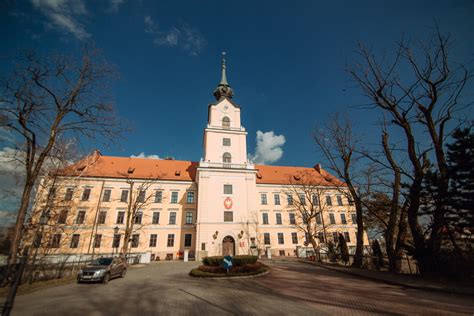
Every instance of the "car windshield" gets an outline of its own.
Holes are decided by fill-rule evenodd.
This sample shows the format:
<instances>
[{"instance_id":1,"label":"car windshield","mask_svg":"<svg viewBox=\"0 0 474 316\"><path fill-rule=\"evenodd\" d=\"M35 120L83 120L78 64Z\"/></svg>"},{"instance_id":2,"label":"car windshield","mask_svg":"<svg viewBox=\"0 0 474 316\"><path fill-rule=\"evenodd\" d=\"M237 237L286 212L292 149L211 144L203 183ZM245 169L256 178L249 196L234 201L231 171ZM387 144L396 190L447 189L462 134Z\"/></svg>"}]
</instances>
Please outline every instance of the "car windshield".
<instances>
[{"instance_id":1,"label":"car windshield","mask_svg":"<svg viewBox=\"0 0 474 316\"><path fill-rule=\"evenodd\" d=\"M113 259L111 258L98 258L100 259L96 259L91 262L90 265L95 266L106 266L110 265Z\"/></svg>"}]
</instances>

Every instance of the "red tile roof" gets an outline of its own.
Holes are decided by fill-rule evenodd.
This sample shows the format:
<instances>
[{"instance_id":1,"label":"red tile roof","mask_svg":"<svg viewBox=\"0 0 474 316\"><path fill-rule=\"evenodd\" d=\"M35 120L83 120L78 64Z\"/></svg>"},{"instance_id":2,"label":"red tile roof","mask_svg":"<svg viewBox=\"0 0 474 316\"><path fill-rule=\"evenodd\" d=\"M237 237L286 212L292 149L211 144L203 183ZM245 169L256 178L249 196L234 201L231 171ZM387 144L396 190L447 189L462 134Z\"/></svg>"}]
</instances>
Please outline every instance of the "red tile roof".
<instances>
[{"instance_id":1,"label":"red tile roof","mask_svg":"<svg viewBox=\"0 0 474 316\"><path fill-rule=\"evenodd\" d=\"M187 161L121 157L103 156L97 150L95 152L76 163L60 171L58 175L69 176L96 177L117 178L152 179L182 181L195 181L198 162ZM256 184L298 184L298 181L309 181L314 184L323 185L344 185L341 181L327 172L318 165L313 168L300 167L262 165L256 165L257 173Z\"/></svg>"}]
</instances>

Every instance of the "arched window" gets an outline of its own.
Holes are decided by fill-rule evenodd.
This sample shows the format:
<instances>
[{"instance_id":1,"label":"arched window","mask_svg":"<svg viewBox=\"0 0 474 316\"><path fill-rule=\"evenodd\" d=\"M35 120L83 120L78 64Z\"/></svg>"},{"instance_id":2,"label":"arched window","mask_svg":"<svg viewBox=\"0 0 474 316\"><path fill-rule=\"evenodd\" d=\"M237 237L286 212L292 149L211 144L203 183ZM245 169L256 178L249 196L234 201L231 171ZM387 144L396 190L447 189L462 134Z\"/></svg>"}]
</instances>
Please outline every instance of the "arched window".
<instances>
[{"instance_id":1,"label":"arched window","mask_svg":"<svg viewBox=\"0 0 474 316\"><path fill-rule=\"evenodd\" d=\"M227 152L223 154L223 163L231 163L231 154Z\"/></svg>"},{"instance_id":2,"label":"arched window","mask_svg":"<svg viewBox=\"0 0 474 316\"><path fill-rule=\"evenodd\" d=\"M223 117L222 122L222 127L225 128L230 128L230 121L229 117Z\"/></svg>"}]
</instances>

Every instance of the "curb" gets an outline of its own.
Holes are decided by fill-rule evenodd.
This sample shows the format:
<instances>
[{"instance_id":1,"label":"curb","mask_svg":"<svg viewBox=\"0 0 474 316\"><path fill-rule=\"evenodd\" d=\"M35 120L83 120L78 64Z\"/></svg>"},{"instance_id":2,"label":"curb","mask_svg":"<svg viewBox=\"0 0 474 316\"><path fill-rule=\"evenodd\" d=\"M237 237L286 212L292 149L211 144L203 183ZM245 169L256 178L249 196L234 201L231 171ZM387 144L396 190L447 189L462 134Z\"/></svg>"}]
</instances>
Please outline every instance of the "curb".
<instances>
[{"instance_id":1,"label":"curb","mask_svg":"<svg viewBox=\"0 0 474 316\"><path fill-rule=\"evenodd\" d=\"M270 273L270 269L267 271L263 272L259 274L254 275L242 276L232 276L228 277L224 276L216 277L209 277L195 276L189 275L190 278L199 279L205 279L220 280L239 279L249 279L258 277L266 275L269 273Z\"/></svg>"},{"instance_id":2,"label":"curb","mask_svg":"<svg viewBox=\"0 0 474 316\"><path fill-rule=\"evenodd\" d=\"M437 288L429 286L414 285L395 281L385 279L372 276L355 273L351 272L351 271L334 268L326 265L314 262L310 262L302 260L298 260L299 262L319 267L338 272L374 281L382 282L387 284L405 287L408 288L429 291L438 292L442 293L455 294L469 296L474 296L474 292L463 292L456 289L450 288L451 289L443 288Z\"/></svg>"}]
</instances>

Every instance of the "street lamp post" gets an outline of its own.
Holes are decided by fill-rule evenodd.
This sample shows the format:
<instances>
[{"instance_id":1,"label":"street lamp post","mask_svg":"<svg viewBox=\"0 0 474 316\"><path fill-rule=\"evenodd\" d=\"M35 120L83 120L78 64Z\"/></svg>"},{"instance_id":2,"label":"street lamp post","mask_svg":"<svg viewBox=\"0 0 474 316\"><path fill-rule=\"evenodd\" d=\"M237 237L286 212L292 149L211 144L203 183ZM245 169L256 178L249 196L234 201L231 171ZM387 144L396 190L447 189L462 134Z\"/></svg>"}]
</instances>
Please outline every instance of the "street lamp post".
<instances>
[{"instance_id":1,"label":"street lamp post","mask_svg":"<svg viewBox=\"0 0 474 316\"><path fill-rule=\"evenodd\" d=\"M115 226L114 229L114 242L115 254L119 253L118 252L118 245L116 241L116 237L120 229L118 226Z\"/></svg>"}]
</instances>

